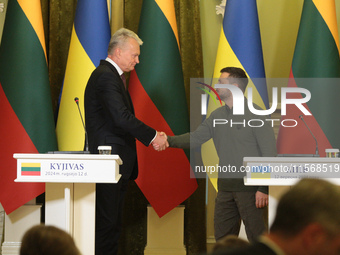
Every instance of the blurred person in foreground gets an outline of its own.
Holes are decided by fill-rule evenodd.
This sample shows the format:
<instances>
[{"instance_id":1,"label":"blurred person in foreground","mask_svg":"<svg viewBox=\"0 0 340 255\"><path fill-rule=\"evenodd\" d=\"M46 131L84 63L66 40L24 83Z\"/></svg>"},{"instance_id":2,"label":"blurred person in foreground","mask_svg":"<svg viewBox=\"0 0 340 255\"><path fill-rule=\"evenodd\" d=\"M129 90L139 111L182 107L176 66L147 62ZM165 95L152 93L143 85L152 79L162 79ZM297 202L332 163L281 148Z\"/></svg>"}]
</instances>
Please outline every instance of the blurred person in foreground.
<instances>
[{"instance_id":1,"label":"blurred person in foreground","mask_svg":"<svg viewBox=\"0 0 340 255\"><path fill-rule=\"evenodd\" d=\"M37 225L27 230L22 239L20 250L20 255L81 255L80 251L78 250L72 237L65 231L53 226Z\"/></svg>"},{"instance_id":2,"label":"blurred person in foreground","mask_svg":"<svg viewBox=\"0 0 340 255\"><path fill-rule=\"evenodd\" d=\"M282 196L278 204L275 218L269 233L260 237L259 240L248 247L233 250L227 249L212 254L217 255L254 255L258 254L265 255L336 255L340 254L340 187L322 179L303 179Z\"/></svg>"},{"instance_id":3,"label":"blurred person in foreground","mask_svg":"<svg viewBox=\"0 0 340 255\"><path fill-rule=\"evenodd\" d=\"M224 250L227 248L237 248L246 247L250 245L250 243L246 240L234 235L228 235L218 240L213 247L213 249L212 249L214 252L222 250Z\"/></svg>"}]
</instances>

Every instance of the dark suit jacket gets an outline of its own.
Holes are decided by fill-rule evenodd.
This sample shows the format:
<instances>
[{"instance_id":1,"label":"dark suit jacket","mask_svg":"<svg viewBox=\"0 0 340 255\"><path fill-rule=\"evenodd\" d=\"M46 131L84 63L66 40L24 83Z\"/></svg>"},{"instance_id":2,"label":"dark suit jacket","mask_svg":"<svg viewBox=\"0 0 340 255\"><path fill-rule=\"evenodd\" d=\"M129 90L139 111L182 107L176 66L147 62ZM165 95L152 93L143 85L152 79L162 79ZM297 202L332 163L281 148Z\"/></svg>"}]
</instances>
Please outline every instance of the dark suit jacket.
<instances>
[{"instance_id":1,"label":"dark suit jacket","mask_svg":"<svg viewBox=\"0 0 340 255\"><path fill-rule=\"evenodd\" d=\"M119 168L123 179L135 179L138 174L136 147L136 138L145 145L148 146L156 134L156 131L139 120L135 117L132 102L129 94L126 90L123 82L118 72L112 64L102 59L100 64L93 72L87 84L85 92L85 119L89 142L89 149L92 154L98 153L97 147L103 145L108 145L112 147L111 154L118 154L121 158L124 164Z\"/></svg>"}]
</instances>

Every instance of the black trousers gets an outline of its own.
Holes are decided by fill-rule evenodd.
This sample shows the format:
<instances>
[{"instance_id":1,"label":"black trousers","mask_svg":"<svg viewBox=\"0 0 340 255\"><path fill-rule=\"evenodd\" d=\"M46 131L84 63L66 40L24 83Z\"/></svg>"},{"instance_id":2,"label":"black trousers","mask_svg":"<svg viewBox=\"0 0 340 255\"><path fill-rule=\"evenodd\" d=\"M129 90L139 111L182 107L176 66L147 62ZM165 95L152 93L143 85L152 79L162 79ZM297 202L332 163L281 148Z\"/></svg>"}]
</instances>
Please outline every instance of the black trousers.
<instances>
[{"instance_id":1,"label":"black trousers","mask_svg":"<svg viewBox=\"0 0 340 255\"><path fill-rule=\"evenodd\" d=\"M117 184L104 184L100 183L96 184L96 208L95 243L95 255L113 255L117 254L118 250L118 243L121 231L122 219L122 213L125 195L127 190L128 180L123 179L121 178Z\"/></svg>"}]
</instances>

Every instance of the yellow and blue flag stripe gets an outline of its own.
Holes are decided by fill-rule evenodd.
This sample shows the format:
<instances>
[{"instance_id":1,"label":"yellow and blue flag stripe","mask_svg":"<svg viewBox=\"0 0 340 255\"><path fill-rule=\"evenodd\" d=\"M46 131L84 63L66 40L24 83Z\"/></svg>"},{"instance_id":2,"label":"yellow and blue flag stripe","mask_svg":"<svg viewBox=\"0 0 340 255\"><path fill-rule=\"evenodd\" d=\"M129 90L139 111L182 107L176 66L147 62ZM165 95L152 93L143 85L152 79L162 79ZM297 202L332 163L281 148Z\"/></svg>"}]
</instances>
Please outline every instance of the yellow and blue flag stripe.
<instances>
[{"instance_id":1,"label":"yellow and blue flag stripe","mask_svg":"<svg viewBox=\"0 0 340 255\"><path fill-rule=\"evenodd\" d=\"M226 4L225 12L221 30L215 65L213 78L219 78L221 69L228 66L237 67L244 69L250 79L248 86L253 88L253 102L258 105L263 109L269 108L268 94L265 79L251 79L256 78L265 78L265 73L261 40L257 7L256 0L228 0ZM209 141L202 146L202 157L205 165L216 165L218 158L214 145L212 141ZM210 100L208 107L208 115L219 106L215 104ZM213 179L212 182L215 187L217 186L216 179Z\"/></svg>"},{"instance_id":2,"label":"yellow and blue flag stripe","mask_svg":"<svg viewBox=\"0 0 340 255\"><path fill-rule=\"evenodd\" d=\"M99 65L100 59L105 59L107 55L107 50L111 34L110 29L107 0L98 0L94 5L92 0L78 0L75 17L74 24L72 31L71 40L65 75L60 101L56 131L57 133L58 145L59 151L74 151L83 150L84 146L84 141L85 134L79 114L78 109L74 101L75 96L79 98L79 104L82 114L84 114L84 93L87 82L93 70Z\"/></svg>"}]
</instances>

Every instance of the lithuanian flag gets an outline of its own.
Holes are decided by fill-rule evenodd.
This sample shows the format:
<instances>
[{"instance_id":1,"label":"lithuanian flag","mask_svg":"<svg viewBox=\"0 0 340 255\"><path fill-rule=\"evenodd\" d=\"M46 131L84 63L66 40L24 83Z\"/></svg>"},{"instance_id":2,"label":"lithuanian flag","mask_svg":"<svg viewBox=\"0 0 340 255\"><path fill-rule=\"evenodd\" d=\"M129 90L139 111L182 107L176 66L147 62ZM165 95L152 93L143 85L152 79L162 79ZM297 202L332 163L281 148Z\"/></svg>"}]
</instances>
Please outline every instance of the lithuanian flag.
<instances>
[{"instance_id":1,"label":"lithuanian flag","mask_svg":"<svg viewBox=\"0 0 340 255\"><path fill-rule=\"evenodd\" d=\"M40 176L41 174L41 164L39 163L21 163L21 175L24 176Z\"/></svg>"},{"instance_id":2,"label":"lithuanian flag","mask_svg":"<svg viewBox=\"0 0 340 255\"><path fill-rule=\"evenodd\" d=\"M13 157L13 153L44 153L57 148L49 82L45 43L40 0L27 1L23 0L9 0L8 4L0 51L0 132L1 136L0 157L1 166L0 177L0 202L8 214L45 191L44 183L14 183L17 171L16 161Z\"/></svg>"},{"instance_id":3,"label":"lithuanian flag","mask_svg":"<svg viewBox=\"0 0 340 255\"><path fill-rule=\"evenodd\" d=\"M129 89L134 105L136 117L159 131L164 131L167 135L182 134L189 131L189 122L181 62L179 43L174 5L173 1L151 0L144 0L142 8L138 33L143 42L141 49L140 62L130 76ZM155 152L151 146L147 147L138 142L137 147L139 171L139 176L136 182L158 215L161 217L188 198L197 188L197 183L195 179L190 178L190 163L183 150L173 149L168 149L164 152Z\"/></svg>"},{"instance_id":4,"label":"lithuanian flag","mask_svg":"<svg viewBox=\"0 0 340 255\"><path fill-rule=\"evenodd\" d=\"M74 99L78 96L80 109L84 117L84 93L87 82L94 69L99 65L100 59L105 59L107 55L107 51L111 33L110 29L107 4L107 0L78 0L76 10L69 51L63 87L61 96L56 131L57 132L58 146L60 151L80 151L84 149L85 133L81 118L79 114L77 106Z\"/></svg>"},{"instance_id":5,"label":"lithuanian flag","mask_svg":"<svg viewBox=\"0 0 340 255\"><path fill-rule=\"evenodd\" d=\"M340 117L336 110L340 109L340 99L339 101L340 90L339 79L333 79L340 77L339 42L336 15L335 0L305 0L303 7L299 30L291 69L289 87L303 87L309 90L311 94L311 100L304 106L311 112L311 116L304 116L304 119L318 142L319 152L321 156L325 156L325 148L340 148L340 138L339 134L340 122ZM287 115L282 116L282 120L289 119L294 119L298 121L298 125L294 128L281 126L279 131L277 143L278 152L282 154L315 154L316 148L316 143L313 137L309 132L306 126L299 119L301 112L296 106L291 106L287 108ZM290 95L299 98L303 97L300 95Z\"/></svg>"}]
</instances>

